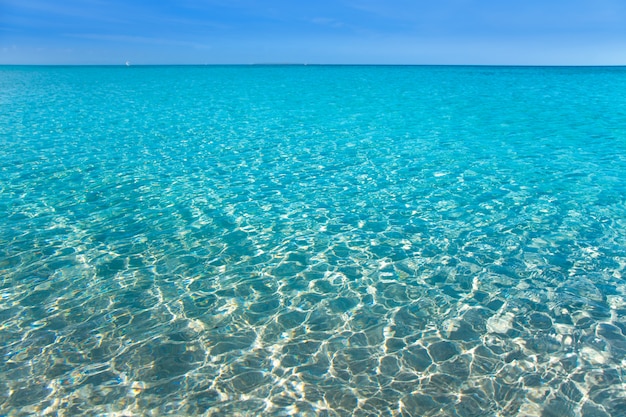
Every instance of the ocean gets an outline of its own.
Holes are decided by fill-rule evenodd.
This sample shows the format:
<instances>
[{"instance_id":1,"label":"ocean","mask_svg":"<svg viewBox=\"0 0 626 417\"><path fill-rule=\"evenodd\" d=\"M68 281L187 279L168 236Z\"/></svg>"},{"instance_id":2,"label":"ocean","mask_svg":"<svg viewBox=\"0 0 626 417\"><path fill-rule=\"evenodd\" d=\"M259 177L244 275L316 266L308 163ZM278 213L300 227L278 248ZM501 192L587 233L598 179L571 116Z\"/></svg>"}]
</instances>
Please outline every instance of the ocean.
<instances>
[{"instance_id":1,"label":"ocean","mask_svg":"<svg viewBox=\"0 0 626 417\"><path fill-rule=\"evenodd\" d=\"M0 415L213 416L529 416L626 417L626 67L262 66L3 67L0 75Z\"/></svg>"}]
</instances>

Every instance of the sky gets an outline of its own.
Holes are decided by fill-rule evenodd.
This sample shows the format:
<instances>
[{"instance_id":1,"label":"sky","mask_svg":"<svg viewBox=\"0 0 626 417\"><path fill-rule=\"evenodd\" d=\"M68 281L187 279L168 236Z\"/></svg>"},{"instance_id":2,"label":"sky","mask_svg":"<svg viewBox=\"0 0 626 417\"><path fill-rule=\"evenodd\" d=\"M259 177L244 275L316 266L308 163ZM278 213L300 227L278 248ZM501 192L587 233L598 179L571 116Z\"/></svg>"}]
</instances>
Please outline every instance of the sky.
<instances>
[{"instance_id":1,"label":"sky","mask_svg":"<svg viewBox=\"0 0 626 417\"><path fill-rule=\"evenodd\" d=\"M260 63L457 65L626 65L626 0L226 0L0 0L0 64L131 64L251 64Z\"/></svg>"}]
</instances>

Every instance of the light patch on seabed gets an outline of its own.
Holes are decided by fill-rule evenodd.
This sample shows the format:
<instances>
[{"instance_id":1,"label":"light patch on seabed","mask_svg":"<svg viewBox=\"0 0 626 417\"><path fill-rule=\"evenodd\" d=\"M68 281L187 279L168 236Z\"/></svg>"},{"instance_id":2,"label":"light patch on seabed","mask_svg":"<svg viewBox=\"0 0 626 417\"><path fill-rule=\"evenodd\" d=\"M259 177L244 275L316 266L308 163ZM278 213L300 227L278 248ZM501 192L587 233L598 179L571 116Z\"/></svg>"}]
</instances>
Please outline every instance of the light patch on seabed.
<instances>
[{"instance_id":1,"label":"light patch on seabed","mask_svg":"<svg viewBox=\"0 0 626 417\"><path fill-rule=\"evenodd\" d=\"M494 315L487 320L487 331L492 333L496 333L505 334L513 328L513 322L515 315L511 312L507 312L503 314Z\"/></svg>"},{"instance_id":2,"label":"light patch on seabed","mask_svg":"<svg viewBox=\"0 0 626 417\"><path fill-rule=\"evenodd\" d=\"M584 346L580 352L582 359L587 361L593 365L600 365L605 364L609 361L611 356L609 351L600 351L589 346Z\"/></svg>"}]
</instances>

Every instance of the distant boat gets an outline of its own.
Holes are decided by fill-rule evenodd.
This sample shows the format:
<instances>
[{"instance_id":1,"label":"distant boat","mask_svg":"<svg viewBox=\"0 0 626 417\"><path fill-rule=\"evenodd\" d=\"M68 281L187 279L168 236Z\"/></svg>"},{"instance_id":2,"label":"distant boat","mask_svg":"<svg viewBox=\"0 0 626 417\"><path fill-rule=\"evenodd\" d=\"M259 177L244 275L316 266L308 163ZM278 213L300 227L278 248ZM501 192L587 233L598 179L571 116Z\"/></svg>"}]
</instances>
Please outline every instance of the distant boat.
<instances>
[{"instance_id":1,"label":"distant boat","mask_svg":"<svg viewBox=\"0 0 626 417\"><path fill-rule=\"evenodd\" d=\"M130 60L129 62L128 59L125 63L125 64L127 67L131 66Z\"/></svg>"}]
</instances>

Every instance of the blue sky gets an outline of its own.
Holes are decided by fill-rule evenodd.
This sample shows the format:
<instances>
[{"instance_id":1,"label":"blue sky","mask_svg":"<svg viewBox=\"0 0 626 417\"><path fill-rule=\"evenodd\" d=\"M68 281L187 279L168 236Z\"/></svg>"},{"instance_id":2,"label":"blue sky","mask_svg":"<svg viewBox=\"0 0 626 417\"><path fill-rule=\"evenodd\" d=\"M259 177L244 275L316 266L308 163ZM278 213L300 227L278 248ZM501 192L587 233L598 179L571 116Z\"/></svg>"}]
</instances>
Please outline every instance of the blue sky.
<instances>
[{"instance_id":1,"label":"blue sky","mask_svg":"<svg viewBox=\"0 0 626 417\"><path fill-rule=\"evenodd\" d=\"M122 64L127 60L135 64L239 64L262 63L396 64L510 64L533 65L626 65L626 0L283 0L0 0L0 64Z\"/></svg>"}]
</instances>

